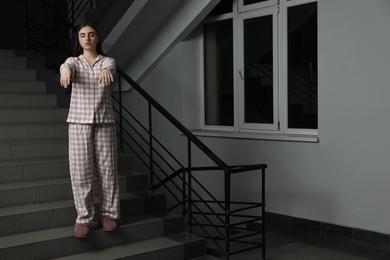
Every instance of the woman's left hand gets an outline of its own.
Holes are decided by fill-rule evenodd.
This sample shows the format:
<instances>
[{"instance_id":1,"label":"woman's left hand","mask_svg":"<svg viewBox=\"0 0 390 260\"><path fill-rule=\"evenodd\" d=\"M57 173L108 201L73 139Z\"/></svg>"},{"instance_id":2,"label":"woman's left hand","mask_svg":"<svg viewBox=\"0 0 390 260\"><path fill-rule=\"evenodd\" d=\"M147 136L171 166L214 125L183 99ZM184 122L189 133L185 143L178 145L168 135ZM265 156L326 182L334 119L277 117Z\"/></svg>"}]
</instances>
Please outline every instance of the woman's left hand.
<instances>
[{"instance_id":1,"label":"woman's left hand","mask_svg":"<svg viewBox=\"0 0 390 260\"><path fill-rule=\"evenodd\" d=\"M99 83L103 83L106 86L110 85L113 81L113 76L110 70L106 69L102 69L99 76Z\"/></svg>"}]
</instances>

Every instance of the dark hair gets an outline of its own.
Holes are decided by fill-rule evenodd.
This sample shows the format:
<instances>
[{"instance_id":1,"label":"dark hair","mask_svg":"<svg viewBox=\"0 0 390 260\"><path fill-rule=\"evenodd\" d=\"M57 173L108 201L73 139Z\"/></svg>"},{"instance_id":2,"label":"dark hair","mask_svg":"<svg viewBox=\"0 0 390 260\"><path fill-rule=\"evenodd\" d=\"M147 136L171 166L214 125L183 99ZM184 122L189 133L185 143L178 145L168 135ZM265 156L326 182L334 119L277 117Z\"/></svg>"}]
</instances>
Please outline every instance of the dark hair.
<instances>
[{"instance_id":1,"label":"dark hair","mask_svg":"<svg viewBox=\"0 0 390 260\"><path fill-rule=\"evenodd\" d=\"M74 48L73 56L76 57L77 57L82 54L83 54L83 50L79 42L79 36L78 38L79 31L83 28L88 26L92 28L96 31L96 34L100 37L99 33L96 27L90 23L84 23L80 25L79 25L76 31L75 41ZM101 42L99 38L99 41L96 46L96 50L99 55L105 55L102 49Z\"/></svg>"}]
</instances>

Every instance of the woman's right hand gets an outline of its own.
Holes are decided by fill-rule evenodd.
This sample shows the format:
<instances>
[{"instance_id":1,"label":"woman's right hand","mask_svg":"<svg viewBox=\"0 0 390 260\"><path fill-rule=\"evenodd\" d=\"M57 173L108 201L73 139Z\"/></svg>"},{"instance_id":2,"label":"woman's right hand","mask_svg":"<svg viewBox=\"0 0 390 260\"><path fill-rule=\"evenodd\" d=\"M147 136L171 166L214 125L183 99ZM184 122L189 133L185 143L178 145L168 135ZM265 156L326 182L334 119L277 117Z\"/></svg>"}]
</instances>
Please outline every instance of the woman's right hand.
<instances>
[{"instance_id":1,"label":"woman's right hand","mask_svg":"<svg viewBox=\"0 0 390 260\"><path fill-rule=\"evenodd\" d=\"M66 88L70 85L72 78L72 70L68 67L64 67L61 72L60 77L60 85Z\"/></svg>"}]
</instances>

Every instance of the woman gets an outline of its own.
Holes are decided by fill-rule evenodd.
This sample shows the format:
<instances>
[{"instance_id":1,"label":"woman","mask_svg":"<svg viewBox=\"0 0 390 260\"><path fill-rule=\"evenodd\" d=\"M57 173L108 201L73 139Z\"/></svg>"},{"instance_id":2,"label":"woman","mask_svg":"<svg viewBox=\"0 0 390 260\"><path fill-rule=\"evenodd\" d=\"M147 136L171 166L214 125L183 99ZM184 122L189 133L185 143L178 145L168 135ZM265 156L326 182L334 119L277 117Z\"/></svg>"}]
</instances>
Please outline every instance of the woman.
<instances>
[{"instance_id":1,"label":"woman","mask_svg":"<svg viewBox=\"0 0 390 260\"><path fill-rule=\"evenodd\" d=\"M87 236L95 215L92 189L93 179L93 171L96 172L99 190L99 199L100 221L105 231L114 231L118 225L116 221L120 216L118 176L115 120L111 102L111 96L109 86L113 81L116 69L115 59L103 55L101 44L98 32L93 25L87 23L79 26L75 43L74 56L67 59L60 67L60 84L66 89L72 82L72 93L67 121L69 125L69 162L72 187L77 216L73 234L77 237L83 238Z\"/></svg>"}]
</instances>

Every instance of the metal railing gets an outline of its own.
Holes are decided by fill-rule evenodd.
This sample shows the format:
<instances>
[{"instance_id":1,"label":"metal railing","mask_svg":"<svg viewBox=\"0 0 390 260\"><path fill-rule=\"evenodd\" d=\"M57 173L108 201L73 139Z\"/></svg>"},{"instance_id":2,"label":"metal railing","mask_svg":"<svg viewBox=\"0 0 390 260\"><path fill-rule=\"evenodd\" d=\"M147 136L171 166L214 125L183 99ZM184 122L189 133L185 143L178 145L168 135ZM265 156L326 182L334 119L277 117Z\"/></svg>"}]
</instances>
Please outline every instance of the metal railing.
<instances>
[{"instance_id":1,"label":"metal railing","mask_svg":"<svg viewBox=\"0 0 390 260\"><path fill-rule=\"evenodd\" d=\"M46 67L50 69L58 70L59 65L65 60L65 58L71 55L70 49L75 29L75 24L82 14L87 10L92 9L92 0L70 0L66 1L50 0L41 0L42 10L38 11L37 3L25 0L26 10L27 46L30 49L46 57Z\"/></svg>"},{"instance_id":2,"label":"metal railing","mask_svg":"<svg viewBox=\"0 0 390 260\"><path fill-rule=\"evenodd\" d=\"M244 251L262 247L262 254L265 255L265 169L268 167L264 164L248 165L228 165L223 161L189 130L174 117L123 71L118 67L119 78L118 83L119 91L113 96L114 108L117 113L117 117L119 141L121 149L127 148L137 157L150 174L150 189L155 190L163 189L171 198L171 210L179 209L186 218L187 231L202 235L210 240L215 248L220 254L228 256ZM246 173L257 173L261 175L253 178L259 181L259 190L261 195L256 202L238 201L232 200L232 179ZM121 89L123 83L131 85L133 96L136 91L144 101L146 111L138 117L122 105L122 93ZM184 157L181 150L176 153L160 140L168 140L166 136L158 138L158 130L162 121L172 127L173 136L177 136L174 142L176 147L181 146L187 151ZM221 174L223 187L219 190L224 194L215 195L211 190L218 190L217 187L207 187L206 183L201 181L197 175L204 173L214 177L216 172ZM210 160L211 166L196 166L196 151L205 157L202 161ZM257 223L261 228L248 230L248 224ZM232 248L232 243L242 245ZM160 122L155 127L155 121ZM137 111L141 105L137 104Z\"/></svg>"}]
</instances>

